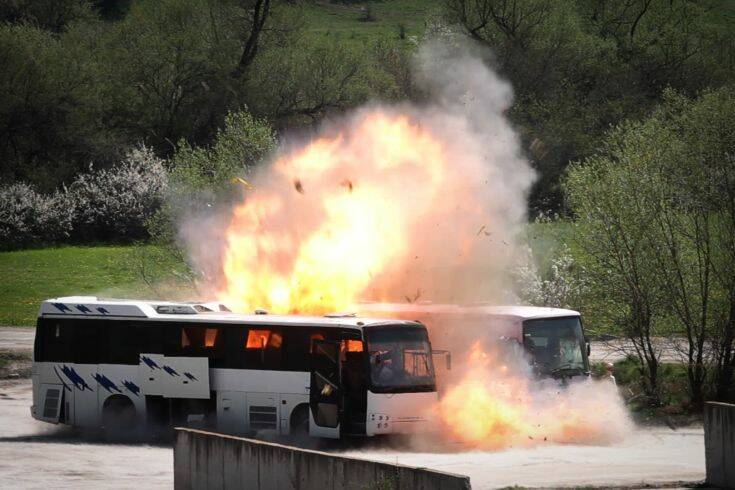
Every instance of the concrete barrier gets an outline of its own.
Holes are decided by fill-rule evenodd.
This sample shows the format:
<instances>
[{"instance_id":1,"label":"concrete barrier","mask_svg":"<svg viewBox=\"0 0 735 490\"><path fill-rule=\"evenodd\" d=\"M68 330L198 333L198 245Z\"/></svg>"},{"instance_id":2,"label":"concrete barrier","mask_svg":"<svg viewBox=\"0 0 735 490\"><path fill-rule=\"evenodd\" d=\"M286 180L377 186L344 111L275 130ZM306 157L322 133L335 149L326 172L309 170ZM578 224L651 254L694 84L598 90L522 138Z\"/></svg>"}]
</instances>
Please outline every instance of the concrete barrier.
<instances>
[{"instance_id":1,"label":"concrete barrier","mask_svg":"<svg viewBox=\"0 0 735 490\"><path fill-rule=\"evenodd\" d=\"M709 402L705 404L704 419L705 447L707 484L722 488L735 488L735 405L715 402Z\"/></svg>"},{"instance_id":2,"label":"concrete barrier","mask_svg":"<svg viewBox=\"0 0 735 490\"><path fill-rule=\"evenodd\" d=\"M241 489L273 490L290 489L319 490L358 489L362 490L379 489L461 490L470 489L469 477L420 468L364 460L255 440L188 429L178 429L174 451L174 489Z\"/></svg>"}]
</instances>

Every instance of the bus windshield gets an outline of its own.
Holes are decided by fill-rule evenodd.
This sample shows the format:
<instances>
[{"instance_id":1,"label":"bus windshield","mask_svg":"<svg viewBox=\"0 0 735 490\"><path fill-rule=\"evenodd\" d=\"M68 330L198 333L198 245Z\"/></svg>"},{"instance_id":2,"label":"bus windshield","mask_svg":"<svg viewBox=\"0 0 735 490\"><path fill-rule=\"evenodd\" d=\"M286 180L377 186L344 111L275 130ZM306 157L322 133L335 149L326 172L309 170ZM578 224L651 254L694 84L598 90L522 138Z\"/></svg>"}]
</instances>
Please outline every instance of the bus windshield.
<instances>
[{"instance_id":1,"label":"bus windshield","mask_svg":"<svg viewBox=\"0 0 735 490\"><path fill-rule=\"evenodd\" d=\"M435 380L431 354L431 349L426 330L420 327L394 326L365 328L369 356L371 385L374 392L384 392L435 391Z\"/></svg>"},{"instance_id":2,"label":"bus windshield","mask_svg":"<svg viewBox=\"0 0 735 490\"><path fill-rule=\"evenodd\" d=\"M535 367L543 374L558 375L589 371L586 353L586 346L581 324L579 317L569 317L565 318L552 318L533 320L528 320L523 323L523 342L524 346L531 356Z\"/></svg>"}]
</instances>

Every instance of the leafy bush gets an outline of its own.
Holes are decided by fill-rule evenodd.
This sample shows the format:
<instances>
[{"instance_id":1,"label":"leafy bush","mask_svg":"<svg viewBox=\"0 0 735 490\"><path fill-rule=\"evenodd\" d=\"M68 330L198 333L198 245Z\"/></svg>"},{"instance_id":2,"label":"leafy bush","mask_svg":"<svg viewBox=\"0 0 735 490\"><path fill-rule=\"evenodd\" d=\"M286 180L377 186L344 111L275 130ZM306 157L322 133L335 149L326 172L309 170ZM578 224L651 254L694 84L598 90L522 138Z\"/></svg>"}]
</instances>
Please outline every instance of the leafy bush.
<instances>
[{"instance_id":1,"label":"leafy bush","mask_svg":"<svg viewBox=\"0 0 735 490\"><path fill-rule=\"evenodd\" d=\"M275 148L275 136L273 130L265 121L255 118L247 112L229 113L225 119L224 129L218 130L214 141L211 147L192 147L183 140L173 158L172 180L177 184L198 189L210 187L217 188L228 182L236 175L245 175L269 152Z\"/></svg>"},{"instance_id":2,"label":"leafy bush","mask_svg":"<svg viewBox=\"0 0 735 490\"><path fill-rule=\"evenodd\" d=\"M8 249L39 242L55 241L69 235L73 210L68 204L63 193L56 193L47 197L38 193L32 186L22 183L17 183L0 189L0 248Z\"/></svg>"},{"instance_id":3,"label":"leafy bush","mask_svg":"<svg viewBox=\"0 0 735 490\"><path fill-rule=\"evenodd\" d=\"M74 210L72 225L74 240L138 239L148 235L144 224L159 209L167 183L167 175L162 160L156 157L150 149L141 147L129 152L121 163L113 168L95 171L90 166L90 172L78 176L66 191L67 198Z\"/></svg>"}]
</instances>

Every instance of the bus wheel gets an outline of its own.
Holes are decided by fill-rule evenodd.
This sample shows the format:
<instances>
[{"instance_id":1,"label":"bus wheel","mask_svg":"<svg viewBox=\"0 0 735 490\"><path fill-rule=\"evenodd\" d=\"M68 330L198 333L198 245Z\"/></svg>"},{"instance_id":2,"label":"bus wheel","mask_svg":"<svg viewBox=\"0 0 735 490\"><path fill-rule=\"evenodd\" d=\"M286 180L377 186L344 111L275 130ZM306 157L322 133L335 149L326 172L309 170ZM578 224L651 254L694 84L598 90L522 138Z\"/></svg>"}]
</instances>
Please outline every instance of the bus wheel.
<instances>
[{"instance_id":1,"label":"bus wheel","mask_svg":"<svg viewBox=\"0 0 735 490\"><path fill-rule=\"evenodd\" d=\"M113 395L106 400L103 405L102 416L102 422L105 435L110 438L118 439L122 438L126 439L134 436L137 423L137 415L135 407L133 403L127 396L121 395Z\"/></svg>"},{"instance_id":2,"label":"bus wheel","mask_svg":"<svg viewBox=\"0 0 735 490\"><path fill-rule=\"evenodd\" d=\"M306 403L298 406L294 409L290 418L290 438L300 438L308 436L309 432L309 407Z\"/></svg>"}]
</instances>

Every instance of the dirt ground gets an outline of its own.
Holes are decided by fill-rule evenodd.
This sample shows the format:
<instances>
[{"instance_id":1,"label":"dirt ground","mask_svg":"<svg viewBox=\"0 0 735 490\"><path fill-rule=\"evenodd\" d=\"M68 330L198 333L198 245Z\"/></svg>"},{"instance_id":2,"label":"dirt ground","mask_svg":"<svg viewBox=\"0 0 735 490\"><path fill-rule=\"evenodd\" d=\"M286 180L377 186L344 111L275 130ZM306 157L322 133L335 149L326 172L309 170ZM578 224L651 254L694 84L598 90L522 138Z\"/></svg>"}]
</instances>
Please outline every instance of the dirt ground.
<instances>
[{"instance_id":1,"label":"dirt ground","mask_svg":"<svg viewBox=\"0 0 735 490\"><path fill-rule=\"evenodd\" d=\"M694 426L673 431L667 428L644 428L625 442L611 447L597 446L552 445L530 449L516 449L496 452L418 453L368 447L347 451L350 456L431 468L469 475L474 490L515 485L530 487L595 486L681 485L693 484L704 479L704 451L702 427ZM70 430L36 421L30 417L31 391L30 380L0 380L0 481L24 488L170 488L173 484L173 455L170 447L145 444L111 444L83 438Z\"/></svg>"}]
</instances>

